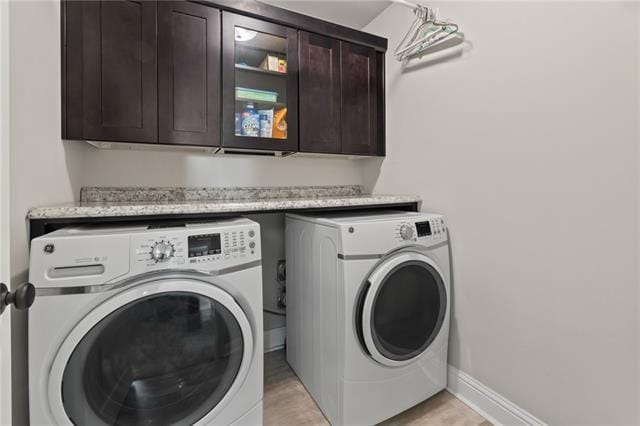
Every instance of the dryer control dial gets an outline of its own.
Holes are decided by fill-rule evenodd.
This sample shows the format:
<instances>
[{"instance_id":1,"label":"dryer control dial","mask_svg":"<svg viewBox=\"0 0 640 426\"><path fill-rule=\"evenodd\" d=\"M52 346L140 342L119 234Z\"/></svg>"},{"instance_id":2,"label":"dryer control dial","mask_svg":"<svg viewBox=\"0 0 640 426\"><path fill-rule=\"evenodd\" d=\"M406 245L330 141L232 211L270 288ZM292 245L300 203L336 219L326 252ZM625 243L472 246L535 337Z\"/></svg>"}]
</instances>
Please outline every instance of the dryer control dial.
<instances>
[{"instance_id":1,"label":"dryer control dial","mask_svg":"<svg viewBox=\"0 0 640 426\"><path fill-rule=\"evenodd\" d=\"M413 240L414 238L414 228L409 225L403 224L400 228L400 235L403 240Z\"/></svg>"},{"instance_id":2,"label":"dryer control dial","mask_svg":"<svg viewBox=\"0 0 640 426\"><path fill-rule=\"evenodd\" d=\"M168 242L160 241L155 244L152 249L151 254L152 258L157 262L165 262L169 260L174 254L174 249L173 245Z\"/></svg>"}]
</instances>

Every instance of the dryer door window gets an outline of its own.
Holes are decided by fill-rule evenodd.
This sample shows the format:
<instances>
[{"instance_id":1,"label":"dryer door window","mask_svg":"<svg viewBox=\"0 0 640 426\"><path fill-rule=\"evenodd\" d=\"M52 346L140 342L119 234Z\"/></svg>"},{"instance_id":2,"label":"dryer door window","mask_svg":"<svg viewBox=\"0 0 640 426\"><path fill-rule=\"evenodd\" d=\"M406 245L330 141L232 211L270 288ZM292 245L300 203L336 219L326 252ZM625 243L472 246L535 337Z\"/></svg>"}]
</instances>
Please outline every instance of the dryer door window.
<instances>
[{"instance_id":1,"label":"dryer door window","mask_svg":"<svg viewBox=\"0 0 640 426\"><path fill-rule=\"evenodd\" d=\"M443 325L447 308L447 294L442 275L435 264L424 255L414 252L401 252L382 262L370 276L360 299L360 309L359 334L364 347L374 359L386 365L397 366L410 362L426 350L437 336Z\"/></svg>"},{"instance_id":2,"label":"dryer door window","mask_svg":"<svg viewBox=\"0 0 640 426\"><path fill-rule=\"evenodd\" d=\"M247 357L246 345L249 332L246 318L239 315L239 308L228 295L226 302L214 296L185 291L167 291L145 296L120 306L98 321L81 337L68 357L61 379L62 404L67 417L75 424L131 425L192 424L211 413L229 393L238 380Z\"/></svg>"}]
</instances>

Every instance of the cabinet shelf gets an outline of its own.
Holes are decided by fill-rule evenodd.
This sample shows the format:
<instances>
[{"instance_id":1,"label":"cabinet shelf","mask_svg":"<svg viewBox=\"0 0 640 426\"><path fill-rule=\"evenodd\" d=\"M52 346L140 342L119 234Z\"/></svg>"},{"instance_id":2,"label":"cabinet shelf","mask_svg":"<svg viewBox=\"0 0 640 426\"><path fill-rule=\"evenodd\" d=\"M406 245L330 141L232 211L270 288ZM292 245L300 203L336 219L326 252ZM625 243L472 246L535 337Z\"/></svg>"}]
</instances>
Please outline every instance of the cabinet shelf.
<instances>
[{"instance_id":1,"label":"cabinet shelf","mask_svg":"<svg viewBox=\"0 0 640 426\"><path fill-rule=\"evenodd\" d=\"M236 70L240 70L250 72L257 73L265 75L269 75L282 78L286 78L287 74L286 72L281 72L268 70L257 67L241 64L235 64Z\"/></svg>"},{"instance_id":2,"label":"cabinet shelf","mask_svg":"<svg viewBox=\"0 0 640 426\"><path fill-rule=\"evenodd\" d=\"M254 45L244 44L236 44L236 49L242 51L244 49L245 53L254 52L260 52L261 54L268 53L275 54L279 56L286 56L287 54L286 49L272 48L268 48Z\"/></svg>"},{"instance_id":3,"label":"cabinet shelf","mask_svg":"<svg viewBox=\"0 0 640 426\"><path fill-rule=\"evenodd\" d=\"M284 102L276 102L257 100L245 98L236 98L236 102L249 103L253 103L259 105L265 105L277 107L285 107L288 105Z\"/></svg>"}]
</instances>

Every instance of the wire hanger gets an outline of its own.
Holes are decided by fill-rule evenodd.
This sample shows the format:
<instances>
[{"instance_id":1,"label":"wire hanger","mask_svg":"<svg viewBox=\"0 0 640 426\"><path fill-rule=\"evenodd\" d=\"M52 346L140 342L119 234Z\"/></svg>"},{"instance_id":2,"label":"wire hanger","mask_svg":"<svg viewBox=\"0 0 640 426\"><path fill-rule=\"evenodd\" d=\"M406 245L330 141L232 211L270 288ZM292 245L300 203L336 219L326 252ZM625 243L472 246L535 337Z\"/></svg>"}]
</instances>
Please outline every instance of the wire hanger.
<instances>
[{"instance_id":1,"label":"wire hanger","mask_svg":"<svg viewBox=\"0 0 640 426\"><path fill-rule=\"evenodd\" d=\"M393 1L413 8L416 18L394 52L396 59L401 62L423 53L428 49L447 40L457 33L459 29L458 25L438 17L438 10L411 3L405 0L393 0Z\"/></svg>"}]
</instances>

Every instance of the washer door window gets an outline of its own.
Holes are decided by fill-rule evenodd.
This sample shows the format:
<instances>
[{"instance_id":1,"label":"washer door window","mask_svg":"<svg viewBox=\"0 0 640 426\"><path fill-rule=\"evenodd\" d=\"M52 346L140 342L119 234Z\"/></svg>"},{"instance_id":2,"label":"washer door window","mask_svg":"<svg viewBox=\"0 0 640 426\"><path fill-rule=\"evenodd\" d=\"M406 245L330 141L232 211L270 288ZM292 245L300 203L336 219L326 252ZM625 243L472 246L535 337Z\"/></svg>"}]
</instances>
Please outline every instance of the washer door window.
<instances>
[{"instance_id":1,"label":"washer door window","mask_svg":"<svg viewBox=\"0 0 640 426\"><path fill-rule=\"evenodd\" d=\"M60 396L67 423L114 425L148 425L191 424L211 415L233 393L232 388L243 381L247 364L251 356L251 334L248 322L241 309L229 295L212 285L190 281L173 281L171 287L182 291L161 291L167 283L142 286L108 301L115 308L100 318L86 319L76 328L61 350L56 360L60 365L53 369L63 377L52 377L51 386L58 389L58 395L52 395L55 401ZM84 330L87 320L90 326L88 330ZM188 283L192 291L186 289Z\"/></svg>"},{"instance_id":2,"label":"washer door window","mask_svg":"<svg viewBox=\"0 0 640 426\"><path fill-rule=\"evenodd\" d=\"M360 297L356 321L359 337L364 348L376 361L389 366L400 366L409 363L424 352L438 335L444 321L447 307L447 296L443 277L436 265L428 257L416 252L400 252L380 263L371 274Z\"/></svg>"}]
</instances>

